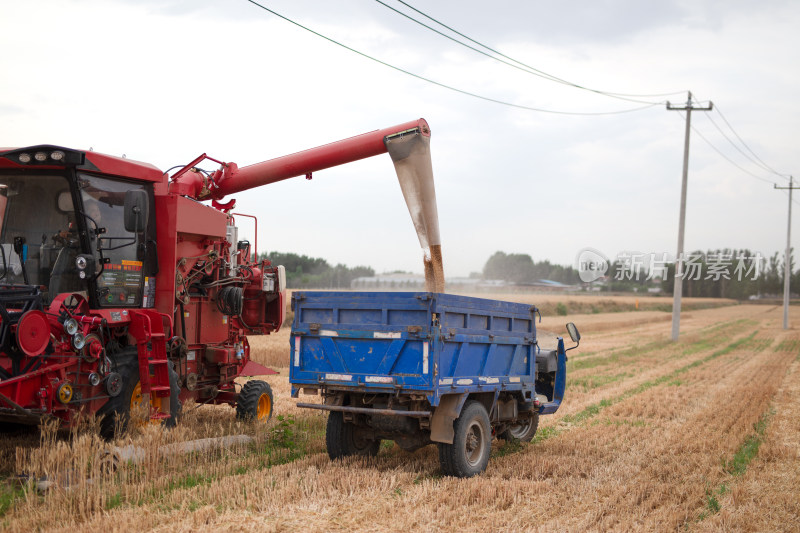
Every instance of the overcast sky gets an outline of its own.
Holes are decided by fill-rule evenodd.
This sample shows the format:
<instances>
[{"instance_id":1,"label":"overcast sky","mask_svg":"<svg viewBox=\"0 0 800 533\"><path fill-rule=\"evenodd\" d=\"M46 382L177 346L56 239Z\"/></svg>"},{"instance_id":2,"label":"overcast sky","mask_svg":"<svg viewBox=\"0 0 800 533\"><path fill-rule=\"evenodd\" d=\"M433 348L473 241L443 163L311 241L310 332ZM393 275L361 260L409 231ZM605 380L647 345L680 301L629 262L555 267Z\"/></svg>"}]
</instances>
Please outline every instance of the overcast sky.
<instances>
[{"instance_id":1,"label":"overcast sky","mask_svg":"<svg viewBox=\"0 0 800 533\"><path fill-rule=\"evenodd\" d=\"M46 143L94 150L148 162L164 169L187 163L201 153L242 166L421 117L429 121L446 274L453 277L480 270L493 252L528 253L535 259L571 265L581 248L592 247L611 257L622 251L676 252L684 133L683 116L661 104L635 112L603 116L570 116L527 111L465 96L399 73L321 39L243 0L1 0L0 146L15 147ZM619 93L647 94L685 92L667 97L646 97L646 101L684 103L689 89L702 101L712 100L751 149L776 172L799 175L800 161L800 2L588 0L565 2L453 1L424 2L409 0L410 4L476 40L540 70L589 88ZM388 154L314 174L313 181L297 178L237 195L237 209L259 217L259 248L320 256L333 263L422 272L421 252ZM554 83L511 68L444 39L371 0L314 1L264 0L262 4L323 34L398 67L466 91L524 106L585 113L625 110L642 106ZM749 162L714 128L711 118L735 141L719 113L694 112L693 124L717 149L760 180L733 166L698 136L692 133L686 236L686 249L747 248L768 255L785 247L787 197L770 183L787 181ZM389 6L414 14L395 0L384 0Z\"/></svg>"}]
</instances>

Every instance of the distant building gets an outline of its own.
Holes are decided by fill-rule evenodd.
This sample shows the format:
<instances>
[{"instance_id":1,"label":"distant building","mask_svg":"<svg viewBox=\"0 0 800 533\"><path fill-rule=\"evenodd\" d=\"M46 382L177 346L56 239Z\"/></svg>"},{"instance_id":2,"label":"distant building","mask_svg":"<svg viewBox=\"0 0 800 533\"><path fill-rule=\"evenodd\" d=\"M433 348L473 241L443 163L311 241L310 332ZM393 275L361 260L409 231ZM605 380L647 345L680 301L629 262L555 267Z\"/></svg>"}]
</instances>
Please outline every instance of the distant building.
<instances>
[{"instance_id":1,"label":"distant building","mask_svg":"<svg viewBox=\"0 0 800 533\"><path fill-rule=\"evenodd\" d=\"M356 278L351 283L351 288L357 290L386 290L409 291L425 290L425 280L424 275L404 273L389 273L373 276ZM448 289L483 290L506 287L508 283L503 280L484 280L476 278L465 278L447 278L445 284Z\"/></svg>"},{"instance_id":2,"label":"distant building","mask_svg":"<svg viewBox=\"0 0 800 533\"><path fill-rule=\"evenodd\" d=\"M405 273L392 273L388 274L381 274L376 276L355 278L351 283L351 288L361 290L367 289L394 290L424 290L425 286L425 278L421 275Z\"/></svg>"}]
</instances>

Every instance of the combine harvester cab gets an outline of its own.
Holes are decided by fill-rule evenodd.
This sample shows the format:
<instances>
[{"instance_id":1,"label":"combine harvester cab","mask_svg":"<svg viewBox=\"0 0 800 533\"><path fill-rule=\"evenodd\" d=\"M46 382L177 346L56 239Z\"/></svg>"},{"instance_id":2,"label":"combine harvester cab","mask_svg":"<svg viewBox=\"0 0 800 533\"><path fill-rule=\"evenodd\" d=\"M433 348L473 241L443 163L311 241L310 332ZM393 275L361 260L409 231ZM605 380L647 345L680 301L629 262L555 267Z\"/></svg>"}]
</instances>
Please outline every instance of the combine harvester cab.
<instances>
[{"instance_id":1,"label":"combine harvester cab","mask_svg":"<svg viewBox=\"0 0 800 533\"><path fill-rule=\"evenodd\" d=\"M257 244L238 239L234 199L222 202L223 197L267 184L387 152L387 140L430 135L427 123L421 119L242 168L202 155L170 176L149 164L93 152L46 145L0 150L0 422L37 424L43 417L53 417L69 428L83 415L101 415L101 434L109 439L127 427L132 410L143 404L144 418L171 426L179 415L181 400L232 405L241 419L269 420L274 398L267 382L251 379L240 387L235 378L276 373L251 360L247 336L268 334L282 327L286 304L284 268L257 257ZM205 159L219 164L219 169L209 173L196 167Z\"/></svg>"},{"instance_id":2,"label":"combine harvester cab","mask_svg":"<svg viewBox=\"0 0 800 533\"><path fill-rule=\"evenodd\" d=\"M484 472L488 462L492 437L530 441L536 433L540 415L555 413L563 400L566 378L566 351L561 337L556 351L541 350L537 342L535 322L536 308L529 305L438 293L348 292L298 292L293 295L294 320L292 329L290 378L293 394L321 394L323 403L297 403L301 407L330 411L326 439L328 454L333 459L351 455L377 455L381 439L394 440L400 447L411 451L431 443L438 444L442 470L448 475L467 477ZM576 342L580 339L576 327L569 323L568 330Z\"/></svg>"}]
</instances>

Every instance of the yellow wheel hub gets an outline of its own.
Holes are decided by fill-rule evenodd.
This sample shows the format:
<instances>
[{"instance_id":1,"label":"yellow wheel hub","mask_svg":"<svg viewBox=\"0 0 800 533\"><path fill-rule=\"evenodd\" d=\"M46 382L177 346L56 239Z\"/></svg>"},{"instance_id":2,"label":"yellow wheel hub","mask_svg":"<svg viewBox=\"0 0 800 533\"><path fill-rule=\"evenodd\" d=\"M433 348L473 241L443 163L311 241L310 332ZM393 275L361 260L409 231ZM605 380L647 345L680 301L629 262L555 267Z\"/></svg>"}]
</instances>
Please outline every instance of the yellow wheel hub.
<instances>
[{"instance_id":1,"label":"yellow wheel hub","mask_svg":"<svg viewBox=\"0 0 800 533\"><path fill-rule=\"evenodd\" d=\"M59 401L63 404L68 404L72 400L73 394L73 389L70 384L65 382L60 385L57 390L57 396Z\"/></svg>"},{"instance_id":2,"label":"yellow wheel hub","mask_svg":"<svg viewBox=\"0 0 800 533\"><path fill-rule=\"evenodd\" d=\"M141 408L143 398L141 390L141 382L137 382L135 387L131 396L130 407L131 413ZM150 411L162 412L162 408L163 398L155 395L155 393L150 393ZM160 423L160 420L154 419L149 419L149 423Z\"/></svg>"},{"instance_id":3,"label":"yellow wheel hub","mask_svg":"<svg viewBox=\"0 0 800 533\"><path fill-rule=\"evenodd\" d=\"M259 397L257 409L257 420L266 420L270 416L271 410L271 401L268 394L262 393Z\"/></svg>"}]
</instances>

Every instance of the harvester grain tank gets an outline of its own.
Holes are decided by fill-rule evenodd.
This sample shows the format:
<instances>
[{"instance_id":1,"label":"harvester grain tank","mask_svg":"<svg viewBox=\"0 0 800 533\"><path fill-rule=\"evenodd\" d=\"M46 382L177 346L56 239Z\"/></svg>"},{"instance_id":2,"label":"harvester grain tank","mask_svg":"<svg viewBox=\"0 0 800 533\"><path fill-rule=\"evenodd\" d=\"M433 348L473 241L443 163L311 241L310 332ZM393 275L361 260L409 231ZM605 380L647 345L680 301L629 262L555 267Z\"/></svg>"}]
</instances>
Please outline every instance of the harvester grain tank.
<instances>
[{"instance_id":1,"label":"harvester grain tank","mask_svg":"<svg viewBox=\"0 0 800 533\"><path fill-rule=\"evenodd\" d=\"M101 433L108 438L126 427L132 409L140 404L150 405L149 419L174 425L182 401L233 405L240 418L267 420L272 414L272 393L266 381L248 380L240 389L235 378L275 373L250 359L249 336L277 332L284 320L286 297L284 268L257 258L257 244L239 239L233 200L222 202L225 196L296 176L311 176L312 172L387 152L387 144L430 137L429 125L421 119L242 168L202 155L170 176L149 164L89 151L46 145L0 150L0 420L35 424L43 417L56 417L68 428L82 413L103 415ZM199 170L201 160L220 165L214 172Z\"/></svg>"}]
</instances>

